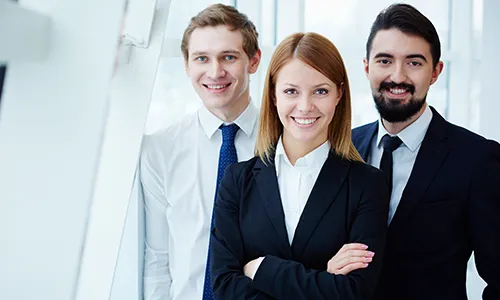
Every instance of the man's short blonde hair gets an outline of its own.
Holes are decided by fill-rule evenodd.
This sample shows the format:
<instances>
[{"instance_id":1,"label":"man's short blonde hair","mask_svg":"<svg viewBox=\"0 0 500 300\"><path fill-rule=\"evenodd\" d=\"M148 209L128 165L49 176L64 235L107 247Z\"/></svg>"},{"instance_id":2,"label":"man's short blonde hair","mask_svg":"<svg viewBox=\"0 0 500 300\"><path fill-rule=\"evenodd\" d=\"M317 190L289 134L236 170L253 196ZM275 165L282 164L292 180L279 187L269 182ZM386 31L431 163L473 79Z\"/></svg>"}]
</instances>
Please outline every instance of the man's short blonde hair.
<instances>
[{"instance_id":1,"label":"man's short blonde hair","mask_svg":"<svg viewBox=\"0 0 500 300\"><path fill-rule=\"evenodd\" d=\"M227 26L231 30L239 30L243 37L243 49L250 58L254 57L257 53L259 49L258 40L258 33L254 24L250 21L246 15L241 13L235 8L231 6L222 4L214 4L204 9L191 19L190 22L183 35L181 46L181 50L183 54L185 61L187 61L189 57L188 46L189 48L189 40L193 31L198 28L213 27L223 25Z\"/></svg>"}]
</instances>

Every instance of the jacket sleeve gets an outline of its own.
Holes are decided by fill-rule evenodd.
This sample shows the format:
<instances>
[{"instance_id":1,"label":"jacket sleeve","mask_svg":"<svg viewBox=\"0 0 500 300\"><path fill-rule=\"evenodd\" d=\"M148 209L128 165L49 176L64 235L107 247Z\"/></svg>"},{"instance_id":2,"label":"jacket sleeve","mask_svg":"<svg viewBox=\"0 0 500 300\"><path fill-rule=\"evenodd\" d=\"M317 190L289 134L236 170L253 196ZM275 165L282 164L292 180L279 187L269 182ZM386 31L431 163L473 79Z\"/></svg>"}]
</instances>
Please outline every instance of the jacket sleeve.
<instances>
[{"instance_id":1,"label":"jacket sleeve","mask_svg":"<svg viewBox=\"0 0 500 300\"><path fill-rule=\"evenodd\" d=\"M487 141L486 153L480 157L480 159L472 176L472 180L469 197L469 230L471 234L476 265L479 275L487 284L483 292L482 299L487 300L500 299L500 256L498 255L500 247L500 220L499 216L500 208L500 146L497 142L491 141Z\"/></svg>"},{"instance_id":2,"label":"jacket sleeve","mask_svg":"<svg viewBox=\"0 0 500 300\"><path fill-rule=\"evenodd\" d=\"M370 250L376 253L374 259L367 268L354 271L346 275L332 275L325 271L307 269L300 263L283 259L273 256L266 256L256 273L253 282L253 287L278 299L312 299L319 300L323 299L336 300L372 299L381 269L386 236L388 212L389 193L386 181L380 171L372 169L369 177L365 177L364 189L352 224L348 243L356 242L368 245ZM359 186L363 186L362 182Z\"/></svg>"},{"instance_id":3,"label":"jacket sleeve","mask_svg":"<svg viewBox=\"0 0 500 300\"><path fill-rule=\"evenodd\" d=\"M239 174L233 174L237 172L233 165L228 167L218 189L218 196L214 208L214 223L211 235L210 247L211 275L213 292L215 299L247 300L256 300L275 299L254 288L251 279L243 274L243 268L248 262L245 258L245 253L239 226L239 199L238 192L239 188L238 184L233 178Z\"/></svg>"}]
</instances>

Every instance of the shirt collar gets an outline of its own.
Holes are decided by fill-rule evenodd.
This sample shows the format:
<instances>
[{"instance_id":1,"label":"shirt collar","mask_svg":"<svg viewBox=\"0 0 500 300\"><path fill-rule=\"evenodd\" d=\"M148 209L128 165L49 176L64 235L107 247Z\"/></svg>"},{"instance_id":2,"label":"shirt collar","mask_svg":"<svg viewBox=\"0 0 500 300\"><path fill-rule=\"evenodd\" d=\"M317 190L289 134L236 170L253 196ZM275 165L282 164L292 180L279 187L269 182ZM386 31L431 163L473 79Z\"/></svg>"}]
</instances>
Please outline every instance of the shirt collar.
<instances>
[{"instance_id":1,"label":"shirt collar","mask_svg":"<svg viewBox=\"0 0 500 300\"><path fill-rule=\"evenodd\" d=\"M282 162L286 163L290 165L292 165L291 164L285 152L281 136L280 137L277 144L275 154L275 165L277 178L279 176L280 170L280 169Z\"/></svg>"},{"instance_id":2,"label":"shirt collar","mask_svg":"<svg viewBox=\"0 0 500 300\"><path fill-rule=\"evenodd\" d=\"M318 176L324 164L328 157L330 149L330 145L328 141L327 141L303 157L299 158L296 162L295 166L299 166L303 167L309 171L314 178ZM276 148L275 157L276 175L279 176L280 168L281 164L284 163L288 164L289 166L293 166L292 165L287 156L282 142L282 137L280 137L277 144Z\"/></svg>"},{"instance_id":3,"label":"shirt collar","mask_svg":"<svg viewBox=\"0 0 500 300\"><path fill-rule=\"evenodd\" d=\"M427 104L425 109L421 116L411 124L400 132L397 135L408 149L413 152L419 147L423 140L425 136L427 130L431 122L433 114L429 106ZM381 118L378 122L377 147L381 148L381 141L382 137L386 134L393 135L389 134L383 125Z\"/></svg>"},{"instance_id":4,"label":"shirt collar","mask_svg":"<svg viewBox=\"0 0 500 300\"><path fill-rule=\"evenodd\" d=\"M237 124L242 131L248 136L251 136L254 130L256 121L257 123L258 113L257 109L250 99L250 101L247 107L238 117L233 123ZM202 127L206 134L209 139L210 139L224 122L217 117L204 106L202 106L198 111L198 118Z\"/></svg>"}]
</instances>

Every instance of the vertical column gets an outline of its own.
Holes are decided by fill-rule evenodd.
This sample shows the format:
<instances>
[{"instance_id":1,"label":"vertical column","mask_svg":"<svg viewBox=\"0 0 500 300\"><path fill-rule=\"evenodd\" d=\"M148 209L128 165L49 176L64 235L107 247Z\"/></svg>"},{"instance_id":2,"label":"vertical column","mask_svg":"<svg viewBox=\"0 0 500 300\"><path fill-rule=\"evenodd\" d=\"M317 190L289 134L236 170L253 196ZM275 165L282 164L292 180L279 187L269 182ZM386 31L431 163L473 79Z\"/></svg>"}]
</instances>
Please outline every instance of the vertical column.
<instances>
[{"instance_id":1,"label":"vertical column","mask_svg":"<svg viewBox=\"0 0 500 300\"><path fill-rule=\"evenodd\" d=\"M241 12L247 15L257 28L257 30L259 33L259 46L262 52L262 57L271 55L272 49L265 47L264 38L270 33L263 30L263 26L264 20L265 15L262 14L263 4L262 2L266 0L240 0L236 2L236 8ZM261 62L259 69L255 74L251 75L250 90L250 94L253 102L258 108L260 105L263 85L261 83L265 74L265 65Z\"/></svg>"},{"instance_id":2,"label":"vertical column","mask_svg":"<svg viewBox=\"0 0 500 300\"><path fill-rule=\"evenodd\" d=\"M449 74L448 105L447 112L444 116L451 122L464 127L469 127L471 104L469 98L472 78L471 74L473 57L473 53L472 49L473 43L473 31L472 0L452 0L450 3L451 14L450 27L450 64L445 64L443 72Z\"/></svg>"},{"instance_id":3,"label":"vertical column","mask_svg":"<svg viewBox=\"0 0 500 300\"><path fill-rule=\"evenodd\" d=\"M500 20L497 13L500 12L500 1L494 0L483 0L483 27L481 77L480 117L480 133L488 138L500 141L500 118L497 116L500 111L500 100L498 96L498 70L493 62L497 59L500 52L500 35L497 33L500 26Z\"/></svg>"},{"instance_id":4,"label":"vertical column","mask_svg":"<svg viewBox=\"0 0 500 300\"><path fill-rule=\"evenodd\" d=\"M24 61L22 57L8 63L9 69L4 88L0 121L0 249L0 299L14 299L18 300L47 299L74 300L92 196L98 168L109 104L109 87L112 76L125 0L64 0L22 0L19 4L50 17L51 21L47 56L38 61ZM19 35L14 26L6 29ZM103 278L113 274L95 274Z\"/></svg>"},{"instance_id":5,"label":"vertical column","mask_svg":"<svg viewBox=\"0 0 500 300\"><path fill-rule=\"evenodd\" d=\"M278 44L287 36L296 32L303 31L304 27L304 0L277 0L276 20L277 24L277 37L276 44Z\"/></svg>"},{"instance_id":6,"label":"vertical column","mask_svg":"<svg viewBox=\"0 0 500 300\"><path fill-rule=\"evenodd\" d=\"M110 108L101 155L101 161L96 180L96 185L91 212L77 296L76 300L104 300L141 299L143 248L143 225L142 220L143 210L141 194L137 189L137 185L132 189L143 133L164 39L164 33L171 0L130 0L126 20L124 44L121 48L121 55L111 87ZM113 274L109 277L95 276L102 273ZM143 24L150 24L148 29Z\"/></svg>"}]
</instances>

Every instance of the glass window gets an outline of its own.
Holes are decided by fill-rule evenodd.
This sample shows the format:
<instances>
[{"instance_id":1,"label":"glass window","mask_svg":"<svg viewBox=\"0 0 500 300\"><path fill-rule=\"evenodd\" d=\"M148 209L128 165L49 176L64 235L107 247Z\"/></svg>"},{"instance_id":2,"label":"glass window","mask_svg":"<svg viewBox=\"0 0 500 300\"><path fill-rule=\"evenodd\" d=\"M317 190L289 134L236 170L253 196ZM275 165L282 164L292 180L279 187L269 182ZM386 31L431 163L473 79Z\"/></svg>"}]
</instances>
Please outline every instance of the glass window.
<instances>
[{"instance_id":1,"label":"glass window","mask_svg":"<svg viewBox=\"0 0 500 300\"><path fill-rule=\"evenodd\" d=\"M468 128L477 132L480 128L480 105L481 83L481 71L483 35L483 0L473 0L473 44L472 42L473 49L471 80L472 84L469 96L471 104L471 111L469 117Z\"/></svg>"}]
</instances>

